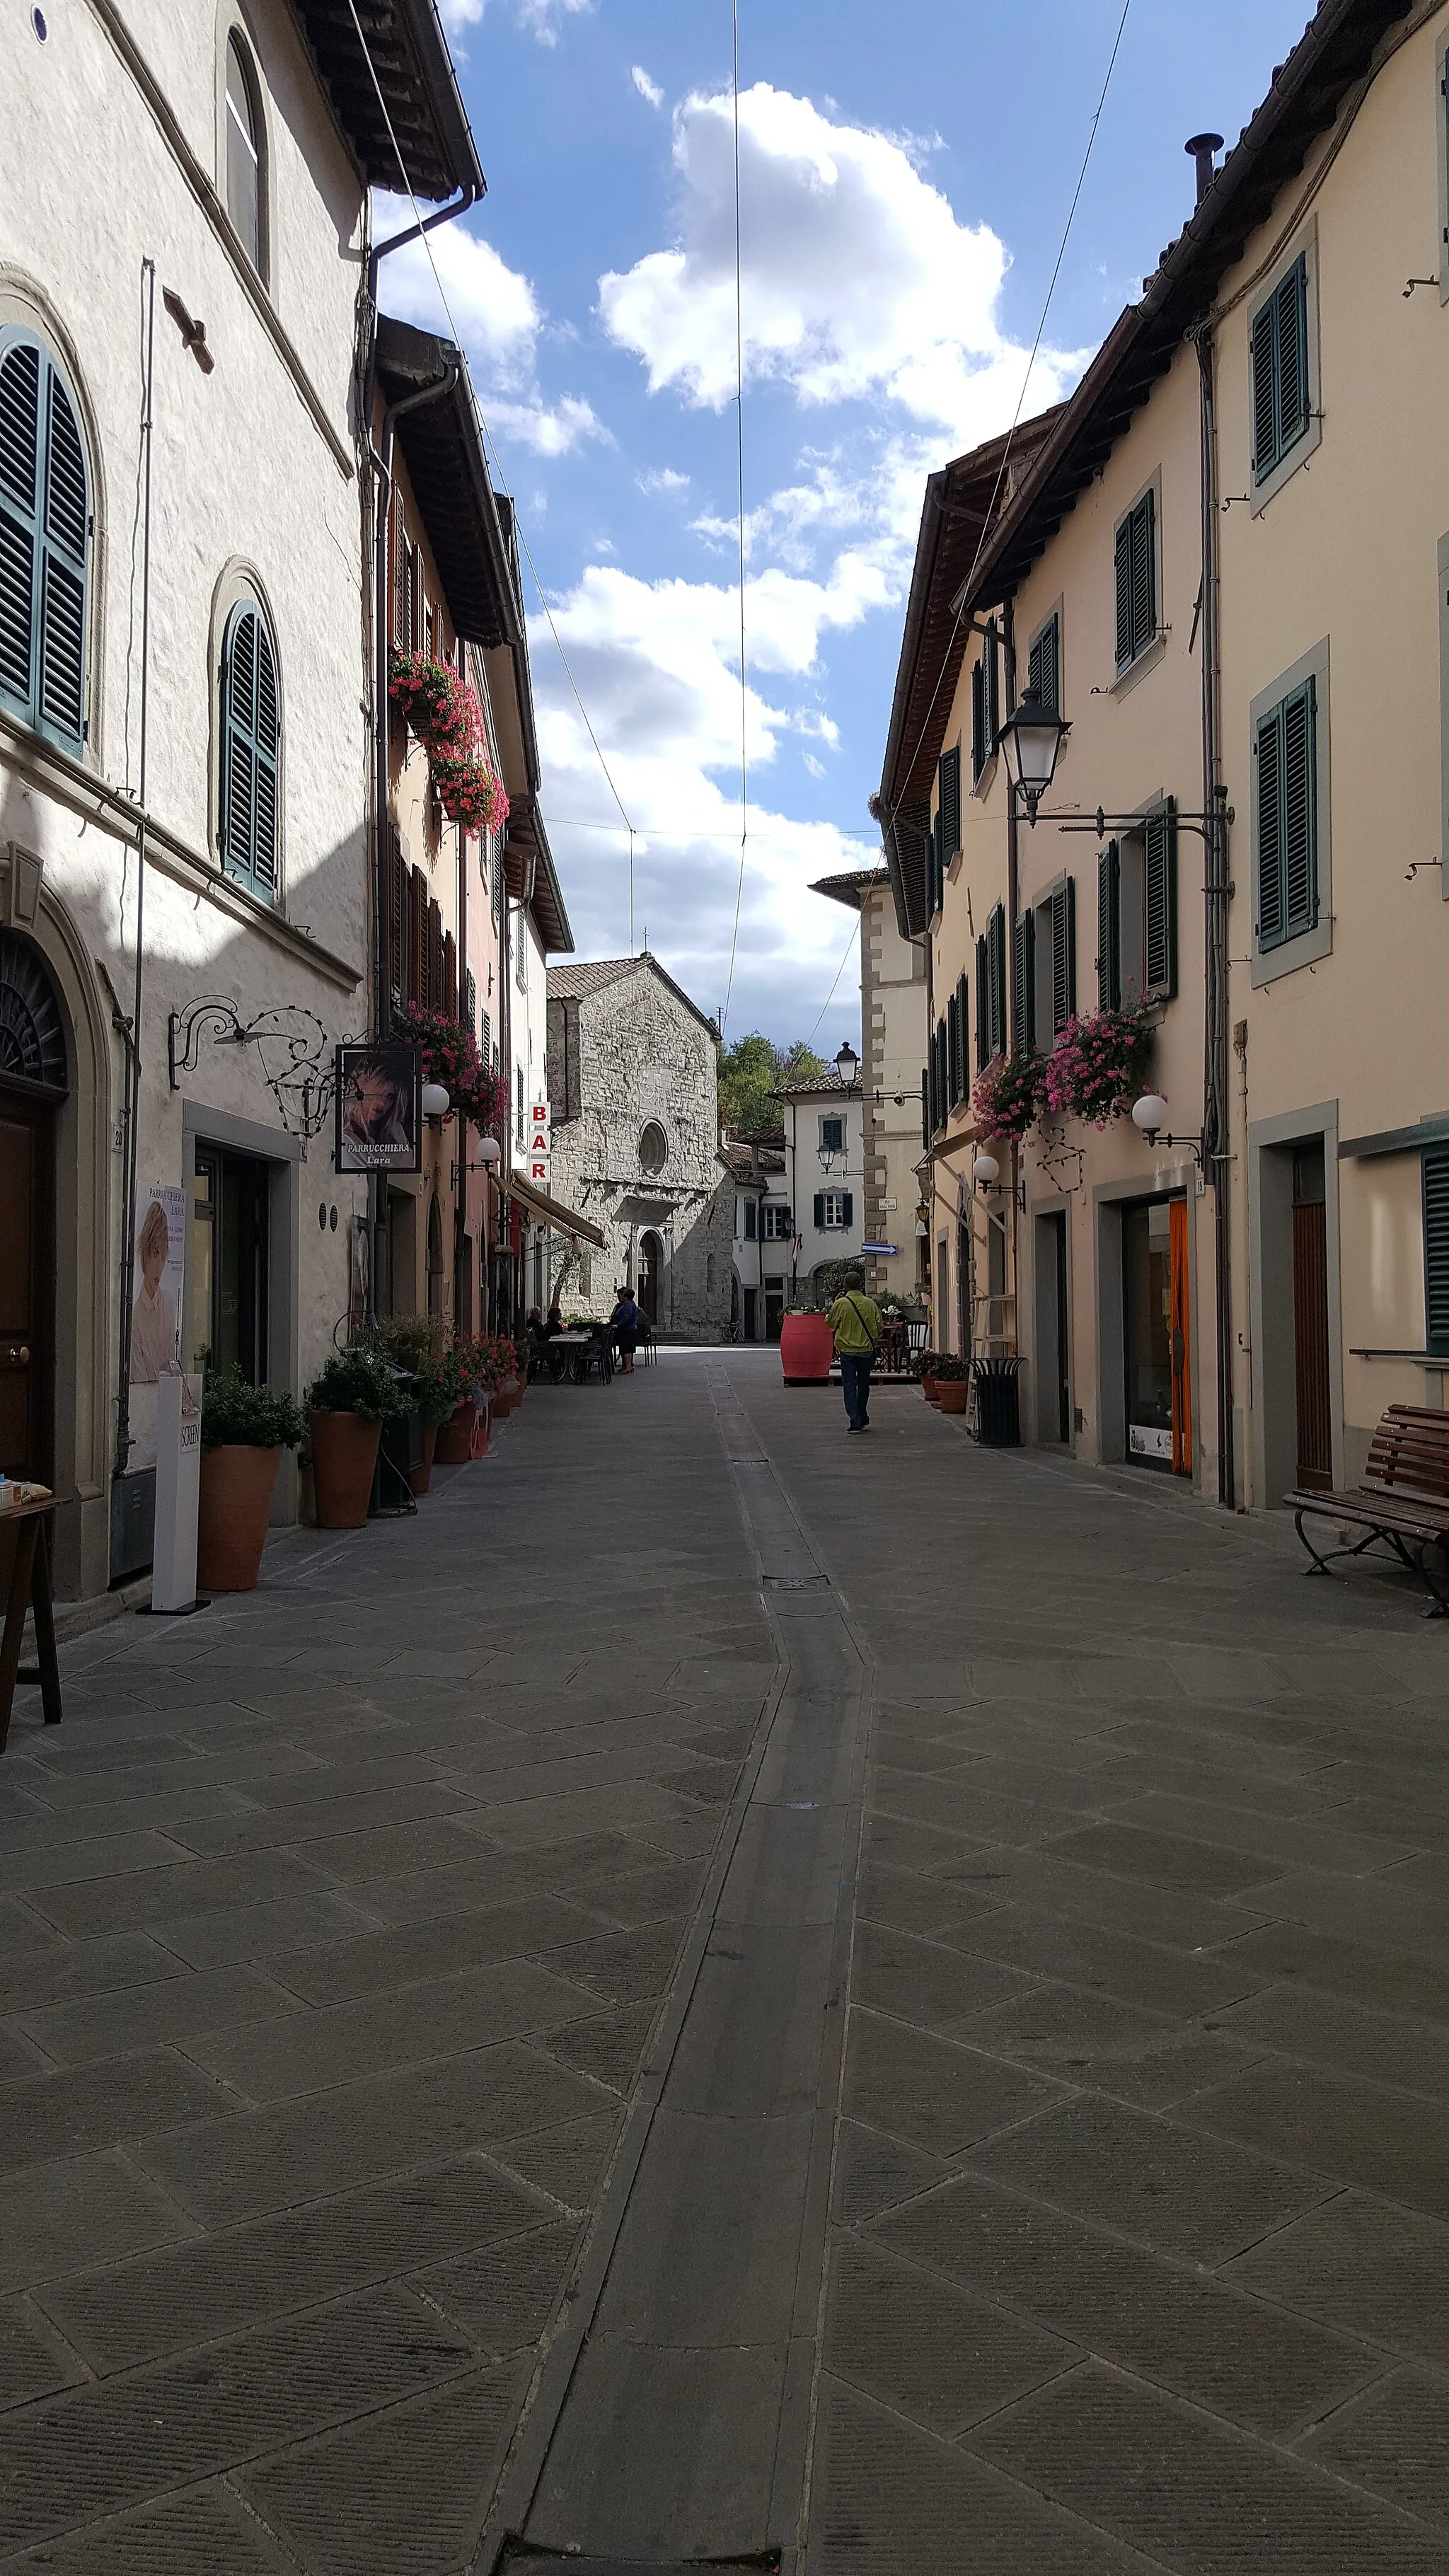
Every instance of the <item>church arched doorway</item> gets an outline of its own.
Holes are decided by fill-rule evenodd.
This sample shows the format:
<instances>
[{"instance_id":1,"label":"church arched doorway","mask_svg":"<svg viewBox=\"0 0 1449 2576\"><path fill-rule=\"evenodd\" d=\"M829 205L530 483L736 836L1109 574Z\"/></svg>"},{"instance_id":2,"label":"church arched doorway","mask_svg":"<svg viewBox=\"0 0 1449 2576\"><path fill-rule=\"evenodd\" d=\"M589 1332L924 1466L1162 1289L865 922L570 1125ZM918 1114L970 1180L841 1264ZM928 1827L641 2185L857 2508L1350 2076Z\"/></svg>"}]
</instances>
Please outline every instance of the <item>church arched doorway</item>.
<instances>
[{"instance_id":1,"label":"church arched doorway","mask_svg":"<svg viewBox=\"0 0 1449 2576\"><path fill-rule=\"evenodd\" d=\"M637 1291L638 1302L652 1326L657 1328L660 1320L660 1301L663 1260L663 1246L661 1236L650 1229L641 1235L639 1247L639 1279Z\"/></svg>"}]
</instances>

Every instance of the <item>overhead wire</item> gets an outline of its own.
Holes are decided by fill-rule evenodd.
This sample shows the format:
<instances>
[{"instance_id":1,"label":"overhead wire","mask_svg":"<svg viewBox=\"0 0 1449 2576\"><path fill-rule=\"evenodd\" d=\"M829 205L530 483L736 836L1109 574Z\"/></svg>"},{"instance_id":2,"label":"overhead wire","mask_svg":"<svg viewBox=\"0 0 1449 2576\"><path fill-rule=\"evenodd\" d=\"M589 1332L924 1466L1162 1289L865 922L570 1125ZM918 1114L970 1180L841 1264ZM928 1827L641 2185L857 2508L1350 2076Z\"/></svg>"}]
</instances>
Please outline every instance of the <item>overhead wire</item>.
<instances>
[{"instance_id":1,"label":"overhead wire","mask_svg":"<svg viewBox=\"0 0 1449 2576\"><path fill-rule=\"evenodd\" d=\"M809 1047L829 1009L845 967L857 943L858 931L852 930L829 992L805 1043Z\"/></svg>"},{"instance_id":2,"label":"overhead wire","mask_svg":"<svg viewBox=\"0 0 1449 2576\"><path fill-rule=\"evenodd\" d=\"M741 801L740 850L726 995L721 1020L721 1041L726 1031L735 968L748 834L747 718L748 702L746 661L745 548L743 415L742 275L739 105L739 0L731 0L732 26L732 86L736 360L737 364L736 426L740 694L740 755Z\"/></svg>"},{"instance_id":3,"label":"overhead wire","mask_svg":"<svg viewBox=\"0 0 1449 2576\"><path fill-rule=\"evenodd\" d=\"M512 520L550 631L591 744L629 837L629 887L630 953L633 948L634 877L634 829L580 691L542 583L515 502ZM423 218L355 1L348 0L349 13L365 60L407 197L455 345L462 350L464 343L442 279L430 234L422 228ZM495 481L501 488L504 479L497 446L470 376L469 386L486 449L491 455Z\"/></svg>"}]
</instances>

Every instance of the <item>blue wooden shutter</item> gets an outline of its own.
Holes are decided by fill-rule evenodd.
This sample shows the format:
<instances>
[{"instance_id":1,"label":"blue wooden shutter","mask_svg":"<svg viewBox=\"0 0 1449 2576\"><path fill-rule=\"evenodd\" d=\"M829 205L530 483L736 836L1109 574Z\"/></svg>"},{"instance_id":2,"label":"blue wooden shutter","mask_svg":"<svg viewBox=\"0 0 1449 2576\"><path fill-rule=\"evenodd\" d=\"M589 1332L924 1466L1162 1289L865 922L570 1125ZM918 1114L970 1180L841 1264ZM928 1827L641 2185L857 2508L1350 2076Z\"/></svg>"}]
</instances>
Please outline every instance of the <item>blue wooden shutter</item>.
<instances>
[{"instance_id":1,"label":"blue wooden shutter","mask_svg":"<svg viewBox=\"0 0 1449 2576\"><path fill-rule=\"evenodd\" d=\"M1449 1353L1449 1146L1441 1145L1425 1151L1422 1157L1425 1278L1426 1348L1436 1353Z\"/></svg>"},{"instance_id":2,"label":"blue wooden shutter","mask_svg":"<svg viewBox=\"0 0 1449 2576\"><path fill-rule=\"evenodd\" d=\"M814 1195L813 1206L813 1219L815 1230L819 1231L824 1229L824 1214L825 1194L817 1191Z\"/></svg>"},{"instance_id":3,"label":"blue wooden shutter","mask_svg":"<svg viewBox=\"0 0 1449 2576\"><path fill-rule=\"evenodd\" d=\"M1029 907L1019 915L1014 926L1014 984L1012 1018L1012 1046L1019 1052L1035 1044L1034 973L1035 938L1035 916Z\"/></svg>"},{"instance_id":4,"label":"blue wooden shutter","mask_svg":"<svg viewBox=\"0 0 1449 2576\"><path fill-rule=\"evenodd\" d=\"M275 891L277 877L279 725L274 655L264 622L255 607L243 601L233 610L226 633L222 673L221 785L223 865L268 900Z\"/></svg>"},{"instance_id":5,"label":"blue wooden shutter","mask_svg":"<svg viewBox=\"0 0 1449 2576\"><path fill-rule=\"evenodd\" d=\"M1172 998L1177 986L1176 823L1174 802L1170 801L1146 817L1144 829L1145 922L1144 927L1145 998L1156 1001Z\"/></svg>"},{"instance_id":6,"label":"blue wooden shutter","mask_svg":"<svg viewBox=\"0 0 1449 2576\"><path fill-rule=\"evenodd\" d=\"M751 1241L757 1240L758 1204L753 1197L746 1197L744 1204L744 1238Z\"/></svg>"},{"instance_id":7,"label":"blue wooden shutter","mask_svg":"<svg viewBox=\"0 0 1449 2576\"><path fill-rule=\"evenodd\" d=\"M960 749L956 745L942 755L939 765L939 863L942 874L961 847Z\"/></svg>"},{"instance_id":8,"label":"blue wooden shutter","mask_svg":"<svg viewBox=\"0 0 1449 2576\"><path fill-rule=\"evenodd\" d=\"M1097 964L1099 1008L1119 1008L1121 1003L1120 932L1120 851L1118 842L1114 839L1099 851L1098 882L1098 949Z\"/></svg>"},{"instance_id":9,"label":"blue wooden shutter","mask_svg":"<svg viewBox=\"0 0 1449 2576\"><path fill-rule=\"evenodd\" d=\"M1059 1036L1076 1011L1076 967L1075 880L1069 877L1053 897L1051 911L1052 952L1052 1037Z\"/></svg>"},{"instance_id":10,"label":"blue wooden shutter","mask_svg":"<svg viewBox=\"0 0 1449 2576\"><path fill-rule=\"evenodd\" d=\"M49 740L78 755L86 738L87 575L91 518L86 460L75 413L60 376L38 342L13 340L0 363L0 689Z\"/></svg>"}]
</instances>

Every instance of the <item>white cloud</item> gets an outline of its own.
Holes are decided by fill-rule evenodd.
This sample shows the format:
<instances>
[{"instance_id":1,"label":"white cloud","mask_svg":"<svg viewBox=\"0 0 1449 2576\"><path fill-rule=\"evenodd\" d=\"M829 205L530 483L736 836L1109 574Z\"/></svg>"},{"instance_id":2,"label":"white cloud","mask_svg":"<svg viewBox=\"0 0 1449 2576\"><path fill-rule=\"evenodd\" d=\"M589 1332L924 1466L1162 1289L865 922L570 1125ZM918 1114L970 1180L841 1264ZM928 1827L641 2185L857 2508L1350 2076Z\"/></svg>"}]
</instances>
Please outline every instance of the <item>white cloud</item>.
<instances>
[{"instance_id":1,"label":"white cloud","mask_svg":"<svg viewBox=\"0 0 1449 2576\"><path fill-rule=\"evenodd\" d=\"M649 469L636 477L637 489L649 495L677 492L688 488L691 477L670 467Z\"/></svg>"},{"instance_id":2,"label":"white cloud","mask_svg":"<svg viewBox=\"0 0 1449 2576\"><path fill-rule=\"evenodd\" d=\"M481 22L486 0L439 0L439 12L445 31L450 39L459 37L465 29Z\"/></svg>"},{"instance_id":3,"label":"white cloud","mask_svg":"<svg viewBox=\"0 0 1449 2576\"><path fill-rule=\"evenodd\" d=\"M656 110L662 107L664 100L664 91L641 66L635 64L631 70L632 82L639 94Z\"/></svg>"},{"instance_id":4,"label":"white cloud","mask_svg":"<svg viewBox=\"0 0 1449 2576\"><path fill-rule=\"evenodd\" d=\"M1007 263L1004 245L988 225L961 225L945 196L925 182L902 141L862 127L832 122L811 102L760 82L740 98L743 312L747 377L783 380L808 405L886 394L914 418L969 444L1003 426L1016 407L1028 353L1003 335L997 310ZM675 112L673 150L678 183L677 244L600 279L600 310L609 336L645 360L651 391L673 385L692 403L719 408L735 391L735 277L732 120L729 96L693 94ZM1043 349L1033 369L1025 406L1033 411L1057 398L1082 364L1078 355Z\"/></svg>"},{"instance_id":5,"label":"white cloud","mask_svg":"<svg viewBox=\"0 0 1449 2576\"><path fill-rule=\"evenodd\" d=\"M825 766L816 756L807 751L802 754L803 763L808 773L817 780L822 780L826 775Z\"/></svg>"},{"instance_id":6,"label":"white cloud","mask_svg":"<svg viewBox=\"0 0 1449 2576\"><path fill-rule=\"evenodd\" d=\"M556 17L588 14L594 5L594 0L519 0L518 15L520 24L535 34L539 41L551 47L558 44Z\"/></svg>"},{"instance_id":7,"label":"white cloud","mask_svg":"<svg viewBox=\"0 0 1449 2576\"><path fill-rule=\"evenodd\" d=\"M556 406L549 408L535 389L527 401L496 400L485 408L489 425L501 438L521 443L538 455L554 459L571 453L589 439L612 444L611 434L599 421L590 404L583 398L564 395Z\"/></svg>"}]
</instances>

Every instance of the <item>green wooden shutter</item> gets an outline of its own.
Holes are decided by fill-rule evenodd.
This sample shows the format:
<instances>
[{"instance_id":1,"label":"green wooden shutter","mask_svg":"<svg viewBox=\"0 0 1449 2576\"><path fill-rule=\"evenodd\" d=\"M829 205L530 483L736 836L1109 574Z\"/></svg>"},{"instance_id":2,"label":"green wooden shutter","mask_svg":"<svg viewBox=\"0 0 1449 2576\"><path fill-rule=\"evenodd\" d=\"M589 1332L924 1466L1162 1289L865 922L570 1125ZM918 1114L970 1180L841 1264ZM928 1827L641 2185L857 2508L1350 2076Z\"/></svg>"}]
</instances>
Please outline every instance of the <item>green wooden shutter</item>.
<instances>
[{"instance_id":1,"label":"green wooden shutter","mask_svg":"<svg viewBox=\"0 0 1449 2576\"><path fill-rule=\"evenodd\" d=\"M814 1194L813 1207L813 1217L814 1227L817 1232L824 1229L824 1192L818 1192Z\"/></svg>"},{"instance_id":2,"label":"green wooden shutter","mask_svg":"<svg viewBox=\"0 0 1449 2576\"><path fill-rule=\"evenodd\" d=\"M1170 801L1146 817L1144 829L1145 856L1144 937L1145 999L1167 1000L1175 993L1177 981L1176 826L1175 805Z\"/></svg>"},{"instance_id":3,"label":"green wooden shutter","mask_svg":"<svg viewBox=\"0 0 1449 2576\"><path fill-rule=\"evenodd\" d=\"M1076 961L1075 880L1070 877L1053 897L1051 912L1052 951L1052 1037L1059 1035L1076 1012Z\"/></svg>"},{"instance_id":4,"label":"green wooden shutter","mask_svg":"<svg viewBox=\"0 0 1449 2576\"><path fill-rule=\"evenodd\" d=\"M847 1231L853 1228L853 1192L846 1191L841 1194L842 1212L841 1223Z\"/></svg>"},{"instance_id":5,"label":"green wooden shutter","mask_svg":"<svg viewBox=\"0 0 1449 2576\"><path fill-rule=\"evenodd\" d=\"M1449 1353L1449 1146L1440 1145L1422 1153L1425 1280L1426 1348L1436 1353Z\"/></svg>"},{"instance_id":6,"label":"green wooden shutter","mask_svg":"<svg viewBox=\"0 0 1449 2576\"><path fill-rule=\"evenodd\" d=\"M61 747L78 755L85 740L88 557L91 521L87 467L75 410L49 355L33 339L13 339L0 363L0 689L39 731Z\"/></svg>"},{"instance_id":7,"label":"green wooden shutter","mask_svg":"<svg viewBox=\"0 0 1449 2576\"><path fill-rule=\"evenodd\" d=\"M224 867L267 899L274 893L277 879L279 734L275 664L269 637L258 611L243 601L231 613L224 644L222 672L221 777L221 852Z\"/></svg>"},{"instance_id":8,"label":"green wooden shutter","mask_svg":"<svg viewBox=\"0 0 1449 2576\"><path fill-rule=\"evenodd\" d=\"M929 1151L933 1133L930 1109L929 1088L929 1068L923 1068L921 1080L922 1140L923 1152Z\"/></svg>"},{"instance_id":9,"label":"green wooden shutter","mask_svg":"<svg viewBox=\"0 0 1449 2576\"><path fill-rule=\"evenodd\" d=\"M984 934L977 937L975 949L976 1015L976 1063L978 1071L984 1069L990 1059L990 983L987 940Z\"/></svg>"},{"instance_id":10,"label":"green wooden shutter","mask_svg":"<svg viewBox=\"0 0 1449 2576\"><path fill-rule=\"evenodd\" d=\"M1256 737L1256 789L1258 820L1258 903L1257 936L1260 952L1280 945L1286 934L1286 905L1283 875L1281 709L1275 709L1258 722Z\"/></svg>"},{"instance_id":11,"label":"green wooden shutter","mask_svg":"<svg viewBox=\"0 0 1449 2576\"><path fill-rule=\"evenodd\" d=\"M1005 1052L1007 1039L1006 984L1006 919L1003 905L993 907L988 924L988 953L990 1020L990 1057L995 1057Z\"/></svg>"},{"instance_id":12,"label":"green wooden shutter","mask_svg":"<svg viewBox=\"0 0 1449 2576\"><path fill-rule=\"evenodd\" d=\"M997 627L993 620L989 628L986 643L986 699L987 735L986 748L988 759L996 749L1000 723L1000 676L999 639Z\"/></svg>"},{"instance_id":13,"label":"green wooden shutter","mask_svg":"<svg viewBox=\"0 0 1449 2576\"><path fill-rule=\"evenodd\" d=\"M1286 937L1296 937L1317 925L1316 852L1316 692L1312 676L1282 704L1282 761L1283 871Z\"/></svg>"},{"instance_id":14,"label":"green wooden shutter","mask_svg":"<svg viewBox=\"0 0 1449 2576\"><path fill-rule=\"evenodd\" d=\"M464 1023L470 1034L477 1034L477 991L476 980L472 969L468 967L465 971L464 984Z\"/></svg>"},{"instance_id":15,"label":"green wooden shutter","mask_svg":"<svg viewBox=\"0 0 1449 2576\"><path fill-rule=\"evenodd\" d=\"M1032 644L1028 659L1028 687L1035 691L1043 707L1053 713L1060 713L1060 644L1059 621L1054 614Z\"/></svg>"},{"instance_id":16,"label":"green wooden shutter","mask_svg":"<svg viewBox=\"0 0 1449 2576\"><path fill-rule=\"evenodd\" d=\"M946 1017L947 1023L948 1097L950 1105L954 1107L959 1099L959 1018L957 998L954 992L948 996Z\"/></svg>"},{"instance_id":17,"label":"green wooden shutter","mask_svg":"<svg viewBox=\"0 0 1449 2576\"><path fill-rule=\"evenodd\" d=\"M954 746L942 755L939 765L940 862L943 873L961 847L961 819L960 746Z\"/></svg>"},{"instance_id":18,"label":"green wooden shutter","mask_svg":"<svg viewBox=\"0 0 1449 2576\"><path fill-rule=\"evenodd\" d=\"M986 677L985 646L981 657L973 667L971 676L972 764L973 781L979 781L986 764Z\"/></svg>"},{"instance_id":19,"label":"green wooden shutter","mask_svg":"<svg viewBox=\"0 0 1449 2576\"><path fill-rule=\"evenodd\" d=\"M1250 335L1253 437L1254 442L1253 465L1255 480L1261 483L1277 463L1276 437L1277 403L1274 372L1273 306L1271 298L1253 318Z\"/></svg>"},{"instance_id":20,"label":"green wooden shutter","mask_svg":"<svg viewBox=\"0 0 1449 2576\"><path fill-rule=\"evenodd\" d=\"M1309 407L1308 386L1306 259L1301 256L1274 292L1276 453L1280 459L1307 427Z\"/></svg>"},{"instance_id":21,"label":"green wooden shutter","mask_svg":"<svg viewBox=\"0 0 1449 2576\"><path fill-rule=\"evenodd\" d=\"M1098 880L1098 946L1097 967L1099 1008L1116 1010L1121 1004L1120 871L1120 847L1114 839L1099 851Z\"/></svg>"},{"instance_id":22,"label":"green wooden shutter","mask_svg":"<svg viewBox=\"0 0 1449 2576\"><path fill-rule=\"evenodd\" d=\"M1029 908L1019 915L1014 926L1014 989L1012 999L1012 1036L1014 1048L1019 1052L1035 1045L1035 998L1034 989L1035 913Z\"/></svg>"},{"instance_id":23,"label":"green wooden shutter","mask_svg":"<svg viewBox=\"0 0 1449 2576\"><path fill-rule=\"evenodd\" d=\"M1132 548L1130 515L1117 527L1114 552L1115 588L1115 657L1118 670L1125 669L1132 657Z\"/></svg>"},{"instance_id":24,"label":"green wooden shutter","mask_svg":"<svg viewBox=\"0 0 1449 2576\"><path fill-rule=\"evenodd\" d=\"M959 1036L959 1083L958 1098L962 1103L969 1099L971 1084L969 1045L969 991L967 978L964 972L959 977L956 990Z\"/></svg>"},{"instance_id":25,"label":"green wooden shutter","mask_svg":"<svg viewBox=\"0 0 1449 2576\"><path fill-rule=\"evenodd\" d=\"M1156 634L1155 493L1150 490L1141 496L1132 513L1132 648L1134 657L1144 651Z\"/></svg>"}]
</instances>

